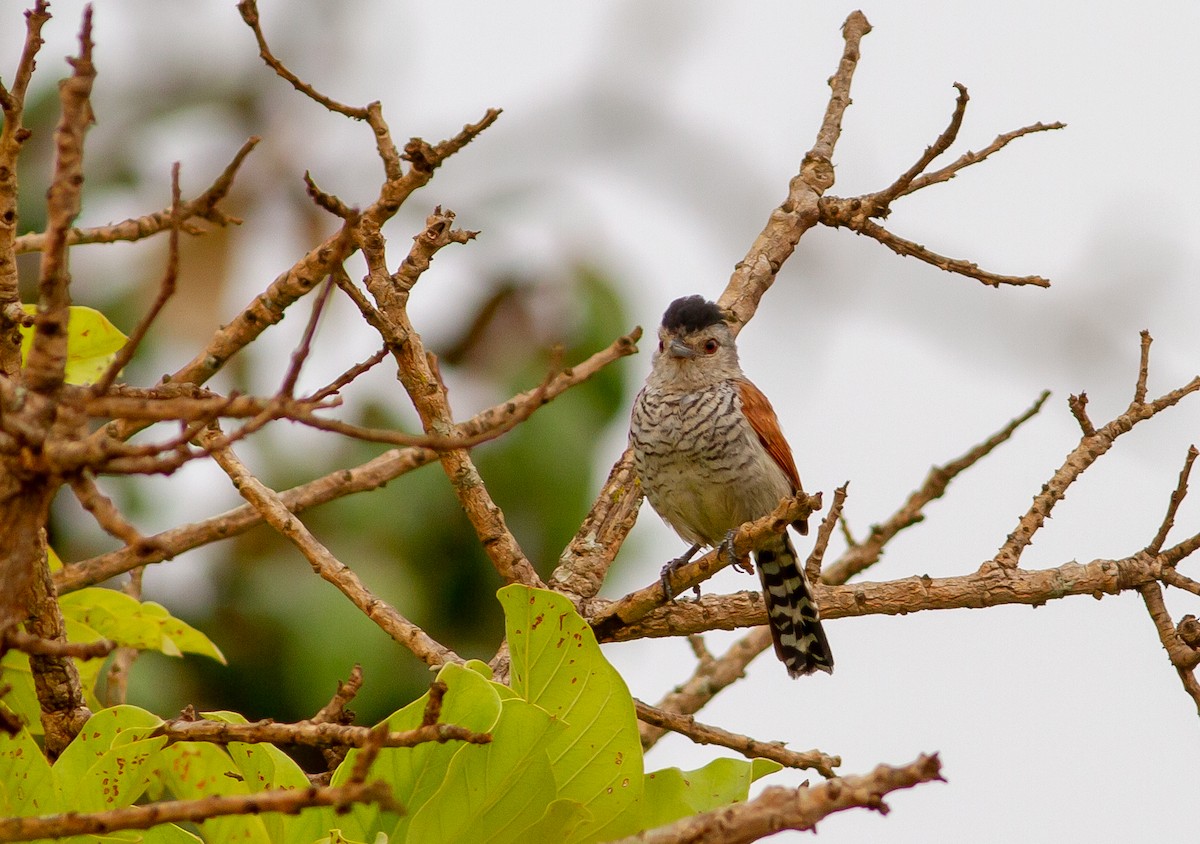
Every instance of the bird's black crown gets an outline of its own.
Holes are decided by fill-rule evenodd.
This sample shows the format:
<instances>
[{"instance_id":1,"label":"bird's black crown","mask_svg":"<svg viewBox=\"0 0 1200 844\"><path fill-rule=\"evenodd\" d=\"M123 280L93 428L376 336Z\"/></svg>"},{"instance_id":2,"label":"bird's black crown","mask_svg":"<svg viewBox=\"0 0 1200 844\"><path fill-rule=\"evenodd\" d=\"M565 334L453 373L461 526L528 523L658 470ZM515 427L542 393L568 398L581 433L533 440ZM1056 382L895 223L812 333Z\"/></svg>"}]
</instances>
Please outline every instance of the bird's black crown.
<instances>
[{"instance_id":1,"label":"bird's black crown","mask_svg":"<svg viewBox=\"0 0 1200 844\"><path fill-rule=\"evenodd\" d=\"M699 295L693 295L677 299L670 304L663 316L662 325L669 331L676 332L680 331L691 332L725 321L726 315L719 306Z\"/></svg>"}]
</instances>

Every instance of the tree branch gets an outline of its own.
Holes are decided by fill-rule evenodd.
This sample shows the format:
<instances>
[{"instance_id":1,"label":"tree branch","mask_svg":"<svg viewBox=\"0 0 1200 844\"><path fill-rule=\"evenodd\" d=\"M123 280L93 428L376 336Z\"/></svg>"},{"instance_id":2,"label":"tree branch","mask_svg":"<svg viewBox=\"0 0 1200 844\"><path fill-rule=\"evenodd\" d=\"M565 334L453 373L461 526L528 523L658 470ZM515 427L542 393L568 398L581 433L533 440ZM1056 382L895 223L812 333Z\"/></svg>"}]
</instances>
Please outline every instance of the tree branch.
<instances>
[{"instance_id":1,"label":"tree branch","mask_svg":"<svg viewBox=\"0 0 1200 844\"><path fill-rule=\"evenodd\" d=\"M430 637L422 629L405 618L395 609L369 591L353 571L343 564L318 541L299 520L293 516L275 493L254 477L228 447L215 447L212 452L214 459L229 476L235 487L262 515L267 522L301 551L317 574L334 585L395 641L405 647L430 666L439 666L448 662L463 663L462 658ZM213 442L220 434L210 429L201 436L202 442Z\"/></svg>"},{"instance_id":2,"label":"tree branch","mask_svg":"<svg viewBox=\"0 0 1200 844\"><path fill-rule=\"evenodd\" d=\"M221 816L273 812L295 814L305 808L320 806L342 807L362 803L375 803L388 810L397 811L390 786L380 780L369 784L349 783L341 786L313 787L306 789L277 789L242 795L214 796L193 800L164 801L95 813L73 813L36 817L0 818L0 841L21 841L82 835L101 835L127 829L146 829L167 823L198 822Z\"/></svg>"},{"instance_id":3,"label":"tree branch","mask_svg":"<svg viewBox=\"0 0 1200 844\"><path fill-rule=\"evenodd\" d=\"M698 744L714 744L734 750L748 758L767 758L787 767L799 769L813 769L828 779L835 776L832 769L841 765L841 757L828 755L818 750L799 752L787 749L782 742L763 742L719 728L697 722L689 715L678 715L646 704L635 699L634 703L639 721L685 735Z\"/></svg>"},{"instance_id":4,"label":"tree branch","mask_svg":"<svg viewBox=\"0 0 1200 844\"><path fill-rule=\"evenodd\" d=\"M910 764L900 767L880 765L867 775L835 778L811 787L790 788L768 787L757 797L751 800L684 818L670 825L618 840L612 844L681 844L685 842L718 841L728 844L741 844L758 840L786 829L806 830L815 828L818 822L832 814L852 808L867 808L886 814L890 809L882 799L887 793L934 781L943 781L938 755L923 755Z\"/></svg>"}]
</instances>

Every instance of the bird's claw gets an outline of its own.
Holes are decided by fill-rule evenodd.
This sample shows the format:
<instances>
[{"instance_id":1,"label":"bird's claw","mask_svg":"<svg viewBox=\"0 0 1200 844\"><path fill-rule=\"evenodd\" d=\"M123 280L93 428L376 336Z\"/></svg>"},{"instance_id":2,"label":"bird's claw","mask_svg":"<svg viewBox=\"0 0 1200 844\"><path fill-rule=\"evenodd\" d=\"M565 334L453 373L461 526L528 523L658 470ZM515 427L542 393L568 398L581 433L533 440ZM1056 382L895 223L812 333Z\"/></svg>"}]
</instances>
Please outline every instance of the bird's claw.
<instances>
[{"instance_id":1,"label":"bird's claw","mask_svg":"<svg viewBox=\"0 0 1200 844\"><path fill-rule=\"evenodd\" d=\"M699 549L700 545L693 545L686 553L670 561L662 568L660 575L665 601L670 603L677 597L672 588L670 581L671 575L680 567L688 563ZM700 594L699 585L692 587L698 598Z\"/></svg>"},{"instance_id":2,"label":"bird's claw","mask_svg":"<svg viewBox=\"0 0 1200 844\"><path fill-rule=\"evenodd\" d=\"M734 546L734 538L736 534L736 530L732 529L727 532L721 547L726 554L729 563L735 570L749 574L754 574L754 567L748 556L740 559L736 554Z\"/></svg>"}]
</instances>

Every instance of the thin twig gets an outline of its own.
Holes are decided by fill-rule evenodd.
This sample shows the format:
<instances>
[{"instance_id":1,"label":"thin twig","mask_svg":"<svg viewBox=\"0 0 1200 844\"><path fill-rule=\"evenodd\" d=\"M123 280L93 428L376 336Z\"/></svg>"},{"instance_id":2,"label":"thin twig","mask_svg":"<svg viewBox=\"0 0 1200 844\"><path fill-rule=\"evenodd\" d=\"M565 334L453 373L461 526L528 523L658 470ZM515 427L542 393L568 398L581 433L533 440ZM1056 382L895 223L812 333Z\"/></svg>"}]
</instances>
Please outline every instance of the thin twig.
<instances>
[{"instance_id":1,"label":"thin twig","mask_svg":"<svg viewBox=\"0 0 1200 844\"><path fill-rule=\"evenodd\" d=\"M112 501L100 491L91 472L85 471L69 478L68 482L78 501L93 517L101 528L110 535L135 548L145 548L147 540L123 515Z\"/></svg>"},{"instance_id":2,"label":"thin twig","mask_svg":"<svg viewBox=\"0 0 1200 844\"><path fill-rule=\"evenodd\" d=\"M836 489L829 512L823 518L814 545L805 564L805 571L806 577L810 583L818 583L821 578L822 562L834 529L839 522L847 494L849 482L847 481Z\"/></svg>"},{"instance_id":3,"label":"thin twig","mask_svg":"<svg viewBox=\"0 0 1200 844\"><path fill-rule=\"evenodd\" d=\"M958 92L955 107L948 125L931 146L927 147L917 161L891 185L873 195L884 215L891 202L906 192L916 177L923 173L934 160L948 150L957 138L969 99L968 91L964 85L955 81L954 86Z\"/></svg>"},{"instance_id":4,"label":"thin twig","mask_svg":"<svg viewBox=\"0 0 1200 844\"><path fill-rule=\"evenodd\" d=\"M292 354L289 367L279 391L280 395L292 398L301 369L311 350L311 345L323 311L333 287L333 281L331 276L324 283L313 303L309 318L299 344Z\"/></svg>"},{"instance_id":5,"label":"thin twig","mask_svg":"<svg viewBox=\"0 0 1200 844\"><path fill-rule=\"evenodd\" d=\"M227 197L237 172L247 156L261 139L253 135L242 146L228 165L208 189L193 199L182 203L178 209L181 231L190 234L200 234L204 230L190 223L191 218L200 218L219 226L240 225L242 220L226 213L218 207L220 202ZM134 242L160 233L171 228L174 206L150 214L109 225L86 228L71 228L67 233L67 245L98 243ZM16 252L21 253L41 251L45 248L46 236L43 232L21 235L16 241Z\"/></svg>"},{"instance_id":6,"label":"thin twig","mask_svg":"<svg viewBox=\"0 0 1200 844\"><path fill-rule=\"evenodd\" d=\"M1038 413L1050 395L1047 391L1042 393L1026 411L1009 422L1006 426L958 457L943 465L932 467L920 487L910 495L902 507L880 524L872 525L869 535L861 542L848 542L849 547L834 563L826 567L822 582L833 585L845 583L879 560L886 545L900 532L924 519L924 509L927 504L940 498L954 479L1011 437L1019 427Z\"/></svg>"},{"instance_id":7,"label":"thin twig","mask_svg":"<svg viewBox=\"0 0 1200 844\"><path fill-rule=\"evenodd\" d=\"M193 741L223 744L236 742L310 746L319 748L340 747L364 748L373 743L380 747L407 748L430 742L442 743L456 741L474 744L485 744L491 741L491 735L454 725L434 723L403 731L389 731L385 722L380 736L372 737L377 728L323 722L276 723L270 720L244 724L235 724L207 719L195 720L176 719L164 722L152 731L151 736L164 736L172 742Z\"/></svg>"},{"instance_id":8,"label":"thin twig","mask_svg":"<svg viewBox=\"0 0 1200 844\"><path fill-rule=\"evenodd\" d=\"M293 516L275 493L254 476L227 446L217 446L221 434L209 428L200 439L211 448L214 459L229 476L238 492L257 509L271 526L300 550L317 574L335 586L395 641L407 648L430 666L439 666L448 662L463 662L462 658L432 638L419 627L404 617L393 607L370 592L354 572L339 560L309 532L299 519Z\"/></svg>"},{"instance_id":9,"label":"thin twig","mask_svg":"<svg viewBox=\"0 0 1200 844\"><path fill-rule=\"evenodd\" d=\"M154 321L176 290L179 264L179 244L182 219L180 210L181 196L179 178L181 165L176 161L171 168L171 191L172 195L167 265L156 298L133 332L100 377L92 386L91 391L94 396L101 396L108 392L118 375L130 361Z\"/></svg>"},{"instance_id":10,"label":"thin twig","mask_svg":"<svg viewBox=\"0 0 1200 844\"><path fill-rule=\"evenodd\" d=\"M899 767L879 765L867 775L839 777L809 787L789 788L776 786L767 788L751 800L688 816L674 823L613 841L612 844L678 844L682 842L752 842L786 829L809 830L831 814L853 808L866 808L885 814L890 810L883 799L886 794L928 782L943 781L938 754L923 755L910 764Z\"/></svg>"},{"instance_id":11,"label":"thin twig","mask_svg":"<svg viewBox=\"0 0 1200 844\"><path fill-rule=\"evenodd\" d=\"M876 240L899 255L917 258L944 271L973 278L988 286L997 287L1001 285L1050 287L1050 281L1040 276L1016 276L997 274L983 269L973 262L947 257L934 252L921 245L896 235L870 219L861 218L847 223L842 223L856 232Z\"/></svg>"},{"instance_id":12,"label":"thin twig","mask_svg":"<svg viewBox=\"0 0 1200 844\"><path fill-rule=\"evenodd\" d=\"M117 643L104 639L88 642L70 642L61 640L46 639L15 628L9 628L0 635L0 650L14 649L30 655L44 656L67 657L85 660L105 657L118 647Z\"/></svg>"},{"instance_id":13,"label":"thin twig","mask_svg":"<svg viewBox=\"0 0 1200 844\"><path fill-rule=\"evenodd\" d=\"M1175 516L1188 490L1188 481L1192 467L1198 455L1196 445L1190 445L1186 455L1185 461L1180 473L1177 485L1170 497L1167 509L1162 522L1155 536L1146 548L1147 554L1158 554L1170 530L1174 525Z\"/></svg>"},{"instance_id":14,"label":"thin twig","mask_svg":"<svg viewBox=\"0 0 1200 844\"><path fill-rule=\"evenodd\" d=\"M1068 397L1068 405L1072 414L1076 419L1085 438L1095 436L1096 430L1087 413L1088 396L1086 392L1081 392L1078 394L1073 394Z\"/></svg>"},{"instance_id":15,"label":"thin twig","mask_svg":"<svg viewBox=\"0 0 1200 844\"><path fill-rule=\"evenodd\" d=\"M902 195L908 195L936 183L945 182L955 177L960 170L980 162L1007 146L1012 141L1030 134L1066 128L1066 123L1056 122L1045 124L1040 122L1001 134L987 146L978 152L967 151L954 162L936 171L919 176L904 190Z\"/></svg>"},{"instance_id":16,"label":"thin twig","mask_svg":"<svg viewBox=\"0 0 1200 844\"><path fill-rule=\"evenodd\" d=\"M147 538L156 546L152 553L142 554L126 548L73 564L56 574L57 589L64 592L101 582L140 565L161 562L193 548L240 534L262 522L262 515L249 504L196 523L173 528ZM352 494L376 489L404 474L438 459L438 452L423 447L389 451L358 466L334 471L314 480L278 494L285 506L296 512ZM617 339L614 343L558 375L543 394L539 388L521 393L456 425L450 433L456 437L470 437L504 422L513 411L540 396L539 400L547 401L557 397L570 388L589 379L609 364L636 351L632 335Z\"/></svg>"},{"instance_id":17,"label":"thin twig","mask_svg":"<svg viewBox=\"0 0 1200 844\"><path fill-rule=\"evenodd\" d=\"M367 784L352 784L302 789L287 788L262 791L253 794L222 796L216 795L194 800L165 801L94 813L72 813L48 816L0 818L0 841L17 841L85 835L103 835L125 829L146 829L168 823L199 822L222 816L275 812L295 814L306 808L318 806L344 807L354 804L375 803L390 811L398 808L393 800L391 786L380 780Z\"/></svg>"},{"instance_id":18,"label":"thin twig","mask_svg":"<svg viewBox=\"0 0 1200 844\"><path fill-rule=\"evenodd\" d=\"M832 769L841 765L840 757L828 755L818 750L800 752L787 749L782 742L764 742L716 727L700 723L689 715L680 715L664 711L634 699L638 719L654 726L682 734L699 744L714 744L734 750L749 758L767 758L787 767L815 770L823 776L829 778L836 776Z\"/></svg>"},{"instance_id":19,"label":"thin twig","mask_svg":"<svg viewBox=\"0 0 1200 844\"><path fill-rule=\"evenodd\" d=\"M260 17L255 0L242 0L236 5L245 23L252 29L258 45L261 58L283 79L300 92L325 108L351 118L361 120L367 120L367 108L347 106L324 95L292 73L283 63L272 54L260 26Z\"/></svg>"},{"instance_id":20,"label":"thin twig","mask_svg":"<svg viewBox=\"0 0 1200 844\"><path fill-rule=\"evenodd\" d=\"M1143 329L1140 333L1140 357L1138 374L1134 392L1133 405L1139 405L1144 404L1146 399L1149 362L1149 354L1152 338L1149 331Z\"/></svg>"},{"instance_id":21,"label":"thin twig","mask_svg":"<svg viewBox=\"0 0 1200 844\"><path fill-rule=\"evenodd\" d=\"M350 383L382 361L388 354L388 350L385 346L365 360L351 367L333 381L310 395L300 400L305 403L317 403L337 394Z\"/></svg>"},{"instance_id":22,"label":"thin twig","mask_svg":"<svg viewBox=\"0 0 1200 844\"><path fill-rule=\"evenodd\" d=\"M1139 423L1152 417L1200 388L1200 376L1148 403L1144 399L1144 386L1148 360L1149 334L1144 334L1142 341L1142 365L1139 370L1138 386L1135 390L1135 398L1126 411L1090 435L1085 435L1035 497L1030 509L1022 516L1016 527L994 557L995 563L1011 569L1018 565L1020 556L1049 516L1053 508L1065 495L1068 488L1082 473L1111 448L1117 438L1126 433Z\"/></svg>"}]
</instances>

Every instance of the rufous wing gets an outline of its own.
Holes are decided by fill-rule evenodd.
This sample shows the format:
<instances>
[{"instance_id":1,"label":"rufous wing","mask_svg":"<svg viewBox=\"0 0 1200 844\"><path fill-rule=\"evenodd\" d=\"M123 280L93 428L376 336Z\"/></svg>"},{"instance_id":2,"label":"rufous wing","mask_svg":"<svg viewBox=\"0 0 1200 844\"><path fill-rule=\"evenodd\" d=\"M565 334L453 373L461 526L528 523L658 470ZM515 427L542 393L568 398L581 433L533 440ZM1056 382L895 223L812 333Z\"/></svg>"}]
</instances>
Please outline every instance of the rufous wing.
<instances>
[{"instance_id":1,"label":"rufous wing","mask_svg":"<svg viewBox=\"0 0 1200 844\"><path fill-rule=\"evenodd\" d=\"M783 434L776 414L766 396L748 380L738 379L733 382L739 392L743 412L762 445L788 478L794 492L803 490L791 450ZM806 520L797 520L794 525L801 534L807 534L808 526Z\"/></svg>"}]
</instances>

